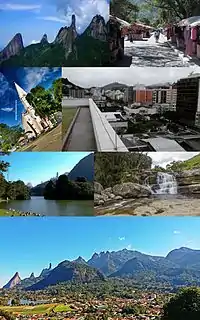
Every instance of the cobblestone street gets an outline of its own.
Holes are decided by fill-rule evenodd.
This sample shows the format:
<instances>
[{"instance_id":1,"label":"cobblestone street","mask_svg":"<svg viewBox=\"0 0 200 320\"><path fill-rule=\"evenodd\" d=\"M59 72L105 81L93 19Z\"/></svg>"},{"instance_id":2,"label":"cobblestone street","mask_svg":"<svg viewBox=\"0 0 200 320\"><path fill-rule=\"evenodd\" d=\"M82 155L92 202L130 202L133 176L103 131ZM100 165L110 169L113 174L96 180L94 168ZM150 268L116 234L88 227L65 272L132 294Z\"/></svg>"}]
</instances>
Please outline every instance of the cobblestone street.
<instances>
[{"instance_id":1,"label":"cobblestone street","mask_svg":"<svg viewBox=\"0 0 200 320\"><path fill-rule=\"evenodd\" d=\"M197 66L194 62L186 57L181 57L167 44L165 36L161 35L158 43L155 42L154 35L149 40L145 41L135 41L132 43L129 41L125 41L125 59L120 62L118 66L126 66L129 62L129 66L136 67L134 66L141 67L184 67Z\"/></svg>"}]
</instances>

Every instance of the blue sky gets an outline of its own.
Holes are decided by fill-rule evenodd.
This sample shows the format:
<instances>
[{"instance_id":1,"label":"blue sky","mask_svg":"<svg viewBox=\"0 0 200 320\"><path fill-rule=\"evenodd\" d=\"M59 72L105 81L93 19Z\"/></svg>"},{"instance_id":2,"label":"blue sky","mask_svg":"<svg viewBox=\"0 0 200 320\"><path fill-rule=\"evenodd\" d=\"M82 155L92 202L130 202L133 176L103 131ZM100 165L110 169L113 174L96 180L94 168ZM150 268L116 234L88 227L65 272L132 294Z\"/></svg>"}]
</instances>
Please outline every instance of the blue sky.
<instances>
[{"instance_id":1,"label":"blue sky","mask_svg":"<svg viewBox=\"0 0 200 320\"><path fill-rule=\"evenodd\" d=\"M200 249L200 219L195 217L86 217L63 217L45 218L1 218L1 222L0 243L3 244L0 249L1 262L0 265L0 285L2 285L12 277L14 273L18 271L23 279L34 271L36 276L51 262L54 268L60 262L64 260L73 260L80 256L86 259L90 258L94 252L120 250L125 248L135 250L154 255L161 255L165 256L171 250L184 246L196 249Z\"/></svg>"},{"instance_id":2,"label":"blue sky","mask_svg":"<svg viewBox=\"0 0 200 320\"><path fill-rule=\"evenodd\" d=\"M76 14L77 29L78 33L82 33L96 14L101 14L107 21L109 13L109 0L0 0L0 30L4 30L1 32L0 45L0 49L4 48L16 33L21 33L23 38L24 44L26 46L32 43L39 42L44 34L46 33L50 43L54 40L60 28L71 24L71 18L72 14Z\"/></svg>"},{"instance_id":3,"label":"blue sky","mask_svg":"<svg viewBox=\"0 0 200 320\"><path fill-rule=\"evenodd\" d=\"M27 183L32 183L33 186L43 181L43 182L48 180L51 178L56 177L57 171L60 175L66 172L70 172L73 167L83 158L89 154L89 152L67 152L63 153L59 152L14 152L9 155L3 156L0 157L0 161L2 160L6 161L10 163L10 167L7 174L5 172L5 177L11 181L21 180Z\"/></svg>"},{"instance_id":4,"label":"blue sky","mask_svg":"<svg viewBox=\"0 0 200 320\"><path fill-rule=\"evenodd\" d=\"M21 113L25 110L19 99L17 92L15 88L14 83L15 82L24 89L27 93L33 88L38 85L48 88L52 86L52 82L56 79L61 77L61 68L49 68L45 67L41 68L30 68L27 67L23 68L8 68L0 69L0 123L5 123L10 126L21 125ZM17 118L15 112L15 103L16 99L18 101L17 108Z\"/></svg>"}]
</instances>

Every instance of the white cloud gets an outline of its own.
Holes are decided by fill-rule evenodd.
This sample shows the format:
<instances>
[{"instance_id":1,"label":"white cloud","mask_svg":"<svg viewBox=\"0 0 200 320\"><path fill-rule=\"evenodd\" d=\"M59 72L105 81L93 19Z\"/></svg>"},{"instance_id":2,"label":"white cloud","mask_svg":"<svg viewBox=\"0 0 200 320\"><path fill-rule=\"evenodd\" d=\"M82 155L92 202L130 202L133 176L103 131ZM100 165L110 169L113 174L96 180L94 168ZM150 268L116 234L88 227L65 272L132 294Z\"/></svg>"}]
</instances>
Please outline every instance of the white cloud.
<instances>
[{"instance_id":1,"label":"white cloud","mask_svg":"<svg viewBox=\"0 0 200 320\"><path fill-rule=\"evenodd\" d=\"M33 40L29 43L31 44L35 44L40 42L41 41Z\"/></svg>"},{"instance_id":2,"label":"white cloud","mask_svg":"<svg viewBox=\"0 0 200 320\"><path fill-rule=\"evenodd\" d=\"M161 152L149 152L148 155L149 156L152 158L153 162L153 166L158 165L165 168L167 164L168 164L174 161L184 161L189 159L199 154L199 152Z\"/></svg>"},{"instance_id":3,"label":"white cloud","mask_svg":"<svg viewBox=\"0 0 200 320\"><path fill-rule=\"evenodd\" d=\"M62 19L58 17L54 16L44 16L42 17L38 17L36 18L42 20L51 21L58 22L66 24L67 20L66 22L66 19Z\"/></svg>"},{"instance_id":4,"label":"white cloud","mask_svg":"<svg viewBox=\"0 0 200 320\"><path fill-rule=\"evenodd\" d=\"M114 82L118 82L123 83L127 85L137 85L135 84L152 85L158 83L174 82L183 77L187 77L193 70L196 73L200 73L200 67L170 68L153 68L149 67L143 68L139 67L131 68L108 68L102 67L100 68L63 68L62 70L64 78L68 78L72 82L80 86L86 87L97 86L103 86L110 83Z\"/></svg>"},{"instance_id":5,"label":"white cloud","mask_svg":"<svg viewBox=\"0 0 200 320\"><path fill-rule=\"evenodd\" d=\"M126 246L127 251L128 250L131 250L132 249L132 245L130 244Z\"/></svg>"},{"instance_id":6,"label":"white cloud","mask_svg":"<svg viewBox=\"0 0 200 320\"><path fill-rule=\"evenodd\" d=\"M5 107L6 108L1 108L2 111L6 112L10 112L14 110L13 108Z\"/></svg>"},{"instance_id":7,"label":"white cloud","mask_svg":"<svg viewBox=\"0 0 200 320\"><path fill-rule=\"evenodd\" d=\"M25 90L28 92L34 87L38 85L41 81L45 81L49 78L52 78L52 73L58 70L58 68L51 68L43 67L41 68L26 68L24 69L26 74L25 75L24 84L25 82Z\"/></svg>"},{"instance_id":8,"label":"white cloud","mask_svg":"<svg viewBox=\"0 0 200 320\"><path fill-rule=\"evenodd\" d=\"M118 239L121 241L125 240L125 237L119 237Z\"/></svg>"},{"instance_id":9,"label":"white cloud","mask_svg":"<svg viewBox=\"0 0 200 320\"><path fill-rule=\"evenodd\" d=\"M88 25L91 21L94 16L98 14L104 17L106 21L109 19L109 5L106 0L52 0L48 0L48 3L54 5L56 4L58 14L61 16L57 17L62 20L64 19L66 25L70 25L71 23L71 18L72 14L76 14L76 20L77 30L79 31L83 31Z\"/></svg>"},{"instance_id":10,"label":"white cloud","mask_svg":"<svg viewBox=\"0 0 200 320\"><path fill-rule=\"evenodd\" d=\"M27 4L29 5L23 4L6 3L4 4L0 4L0 10L17 11L32 11L39 10L41 9L41 5L35 4Z\"/></svg>"},{"instance_id":11,"label":"white cloud","mask_svg":"<svg viewBox=\"0 0 200 320\"><path fill-rule=\"evenodd\" d=\"M180 234L182 233L178 230L174 230L173 233L173 234L177 234L175 235Z\"/></svg>"}]
</instances>

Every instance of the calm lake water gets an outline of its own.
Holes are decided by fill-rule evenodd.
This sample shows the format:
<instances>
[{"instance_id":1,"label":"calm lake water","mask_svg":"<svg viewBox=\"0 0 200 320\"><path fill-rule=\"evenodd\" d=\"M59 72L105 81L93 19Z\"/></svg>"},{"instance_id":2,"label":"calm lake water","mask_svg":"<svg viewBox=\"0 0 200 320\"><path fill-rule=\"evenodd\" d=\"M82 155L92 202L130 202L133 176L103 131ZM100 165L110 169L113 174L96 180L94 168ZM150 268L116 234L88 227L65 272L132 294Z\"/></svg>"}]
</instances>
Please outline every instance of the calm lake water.
<instances>
[{"instance_id":1,"label":"calm lake water","mask_svg":"<svg viewBox=\"0 0 200 320\"><path fill-rule=\"evenodd\" d=\"M18 210L24 212L29 212L38 213L42 215L49 216L94 216L94 201L77 201L63 200L65 201L46 200L42 197L33 197L29 200L19 200L9 201L8 203L4 202L0 203L0 209L13 209Z\"/></svg>"}]
</instances>

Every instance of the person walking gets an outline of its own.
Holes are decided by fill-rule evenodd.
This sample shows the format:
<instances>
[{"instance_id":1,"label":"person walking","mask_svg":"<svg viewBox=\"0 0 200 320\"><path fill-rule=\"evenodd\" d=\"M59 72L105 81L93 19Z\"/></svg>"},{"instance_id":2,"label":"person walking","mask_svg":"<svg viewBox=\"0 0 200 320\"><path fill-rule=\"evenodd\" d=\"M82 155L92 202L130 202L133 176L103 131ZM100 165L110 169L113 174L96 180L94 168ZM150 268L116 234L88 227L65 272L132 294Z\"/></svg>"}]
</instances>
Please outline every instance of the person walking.
<instances>
[{"instance_id":1,"label":"person walking","mask_svg":"<svg viewBox=\"0 0 200 320\"><path fill-rule=\"evenodd\" d=\"M156 30L154 33L154 38L155 36L156 43L158 43L160 35L160 30Z\"/></svg>"}]
</instances>

